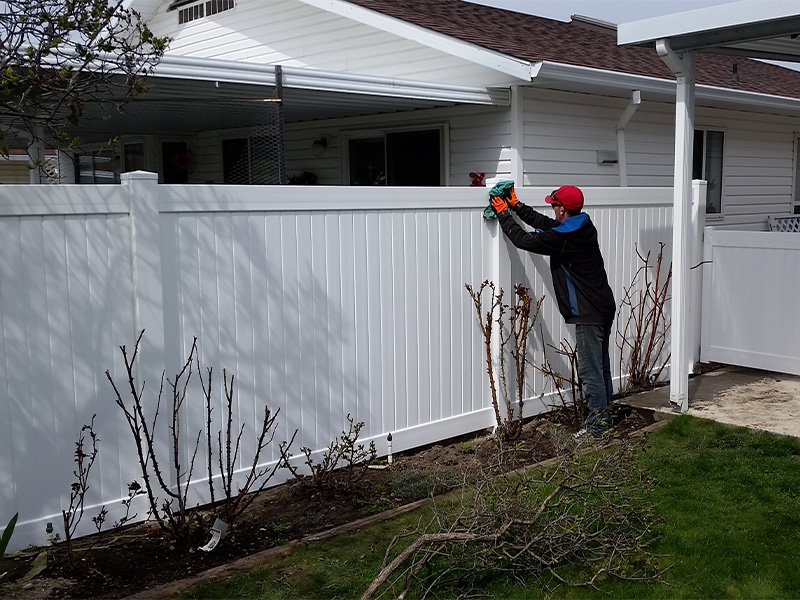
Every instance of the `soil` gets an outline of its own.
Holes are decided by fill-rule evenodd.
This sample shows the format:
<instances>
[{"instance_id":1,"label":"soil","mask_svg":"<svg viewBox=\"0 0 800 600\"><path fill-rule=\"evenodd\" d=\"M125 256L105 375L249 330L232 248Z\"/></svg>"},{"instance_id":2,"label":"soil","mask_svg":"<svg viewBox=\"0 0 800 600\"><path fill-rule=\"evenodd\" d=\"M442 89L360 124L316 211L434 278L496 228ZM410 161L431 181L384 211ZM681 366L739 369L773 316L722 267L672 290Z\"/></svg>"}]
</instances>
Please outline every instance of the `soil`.
<instances>
[{"instance_id":1,"label":"soil","mask_svg":"<svg viewBox=\"0 0 800 600\"><path fill-rule=\"evenodd\" d=\"M516 469L575 451L576 447L571 435L578 427L564 411L556 411L526 422L520 437L502 453L497 453L497 438L485 431L395 456L391 467L383 459L369 468L359 467L352 485L344 485L345 473L339 473L339 483L320 490L305 480L297 480L260 492L231 533L211 552L178 548L155 524L145 523L122 530L110 531L76 541L77 565L70 566L63 542L47 549L35 548L6 557L0 565L0 597L27 600L71 598L123 598L176 581L199 575L212 569L223 572L234 562L253 555L263 556L270 548L278 549L293 541L394 509L462 484L466 472L477 464L496 465L502 455L500 468ZM615 417L617 437L627 437L648 425L649 419L620 406ZM38 556L41 562L46 555L46 567L32 579L25 579ZM154 590L149 597L167 597L167 593Z\"/></svg>"},{"instance_id":2,"label":"soil","mask_svg":"<svg viewBox=\"0 0 800 600\"><path fill-rule=\"evenodd\" d=\"M798 436L798 417L800 417L800 381L790 376L775 375L761 378L748 384L735 386L725 390L708 399L699 399L690 405L689 414L736 426L741 426L780 434Z\"/></svg>"}]
</instances>

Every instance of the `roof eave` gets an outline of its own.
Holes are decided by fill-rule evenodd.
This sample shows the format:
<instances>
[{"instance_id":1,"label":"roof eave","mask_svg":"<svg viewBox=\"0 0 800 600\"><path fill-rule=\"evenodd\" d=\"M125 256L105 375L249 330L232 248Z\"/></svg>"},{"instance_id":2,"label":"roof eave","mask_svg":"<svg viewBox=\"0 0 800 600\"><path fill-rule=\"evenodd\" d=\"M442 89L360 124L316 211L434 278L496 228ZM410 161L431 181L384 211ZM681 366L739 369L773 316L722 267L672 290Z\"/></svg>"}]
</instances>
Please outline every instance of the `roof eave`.
<instances>
[{"instance_id":1,"label":"roof eave","mask_svg":"<svg viewBox=\"0 0 800 600\"><path fill-rule=\"evenodd\" d=\"M639 75L545 61L536 64L534 69L533 84L551 85L552 81L586 86L587 91L593 88L602 88L618 90L624 95L635 89L664 98L674 98L676 81ZM765 94L698 84L696 88L696 100L711 105L721 105L732 106L745 110L788 112L796 113L800 108L800 99Z\"/></svg>"},{"instance_id":2,"label":"roof eave","mask_svg":"<svg viewBox=\"0 0 800 600\"><path fill-rule=\"evenodd\" d=\"M510 102L510 92L506 89L492 89L441 84L357 74L343 73L284 66L282 70L282 86L292 88L391 97L441 101L457 103L508 106ZM224 60L165 55L152 76L161 77L271 86L275 85L275 66Z\"/></svg>"},{"instance_id":3,"label":"roof eave","mask_svg":"<svg viewBox=\"0 0 800 600\"><path fill-rule=\"evenodd\" d=\"M298 0L308 5L352 20L421 44L425 46L469 61L476 64L527 82L531 79L532 66L530 62L522 60L461 40L434 31L342 0Z\"/></svg>"}]
</instances>

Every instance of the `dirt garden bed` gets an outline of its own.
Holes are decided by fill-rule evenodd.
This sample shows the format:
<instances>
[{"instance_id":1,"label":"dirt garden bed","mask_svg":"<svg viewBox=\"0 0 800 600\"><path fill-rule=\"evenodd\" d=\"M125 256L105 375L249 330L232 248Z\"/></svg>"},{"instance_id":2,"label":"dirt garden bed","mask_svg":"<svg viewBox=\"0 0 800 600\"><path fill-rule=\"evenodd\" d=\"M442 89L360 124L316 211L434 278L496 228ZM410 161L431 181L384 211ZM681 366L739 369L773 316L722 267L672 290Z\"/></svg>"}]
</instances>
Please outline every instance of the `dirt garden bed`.
<instances>
[{"instance_id":1,"label":"dirt garden bed","mask_svg":"<svg viewBox=\"0 0 800 600\"><path fill-rule=\"evenodd\" d=\"M47 549L33 548L5 558L0 568L0 597L27 600L70 598L124 598L176 580L188 578L252 555L398 507L463 484L465 473L478 462L485 465L498 463L497 440L493 435L482 432L398 455L390 467L364 469L351 487L337 486L320 490L295 481L261 492L237 526L236 532L229 535L211 552L178 549L156 525L143 524L77 540L77 566L70 566L63 543ZM520 437L503 452L502 469L515 469L540 462L575 450L570 433L578 428L559 412L553 412L527 422ZM647 419L624 408L619 412L616 436L624 438L650 424ZM24 578L34 568L37 557L41 566L46 556L46 567L29 581ZM386 466L385 461L374 466Z\"/></svg>"}]
</instances>

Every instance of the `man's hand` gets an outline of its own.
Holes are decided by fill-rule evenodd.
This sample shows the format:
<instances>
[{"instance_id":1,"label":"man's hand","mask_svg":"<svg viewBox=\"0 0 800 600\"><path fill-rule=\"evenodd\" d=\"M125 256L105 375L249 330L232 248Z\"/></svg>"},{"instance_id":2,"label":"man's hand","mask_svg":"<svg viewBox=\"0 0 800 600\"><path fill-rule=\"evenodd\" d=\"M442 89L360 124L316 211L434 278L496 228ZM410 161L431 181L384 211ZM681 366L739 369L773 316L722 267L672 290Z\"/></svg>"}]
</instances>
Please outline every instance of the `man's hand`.
<instances>
[{"instance_id":1,"label":"man's hand","mask_svg":"<svg viewBox=\"0 0 800 600\"><path fill-rule=\"evenodd\" d=\"M517 195L516 195L514 187L512 186L510 190L510 196L507 202L508 205L512 208L516 206L519 202Z\"/></svg>"},{"instance_id":2,"label":"man's hand","mask_svg":"<svg viewBox=\"0 0 800 600\"><path fill-rule=\"evenodd\" d=\"M508 205L505 199L499 196L491 197L491 204L494 209L498 215L504 211L508 211Z\"/></svg>"}]
</instances>

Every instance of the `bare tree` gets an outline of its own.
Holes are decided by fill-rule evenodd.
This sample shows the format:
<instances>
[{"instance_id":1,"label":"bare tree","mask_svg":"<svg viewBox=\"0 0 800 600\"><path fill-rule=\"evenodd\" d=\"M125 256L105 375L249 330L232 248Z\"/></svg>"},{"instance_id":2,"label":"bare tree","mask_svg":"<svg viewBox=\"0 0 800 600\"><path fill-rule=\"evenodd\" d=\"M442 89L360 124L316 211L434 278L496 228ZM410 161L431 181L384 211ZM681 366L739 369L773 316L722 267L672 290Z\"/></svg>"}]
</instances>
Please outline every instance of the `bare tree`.
<instances>
[{"instance_id":1,"label":"bare tree","mask_svg":"<svg viewBox=\"0 0 800 600\"><path fill-rule=\"evenodd\" d=\"M7 139L14 138L40 142L62 148L76 147L81 141L67 132L84 118L86 105L99 102L106 111L118 110L137 94L145 90L144 78L153 71L166 50L169 39L155 36L137 12L125 7L124 0L4 0L0 5L0 70L2 77L0 88L0 152L8 155Z\"/></svg>"}]
</instances>

